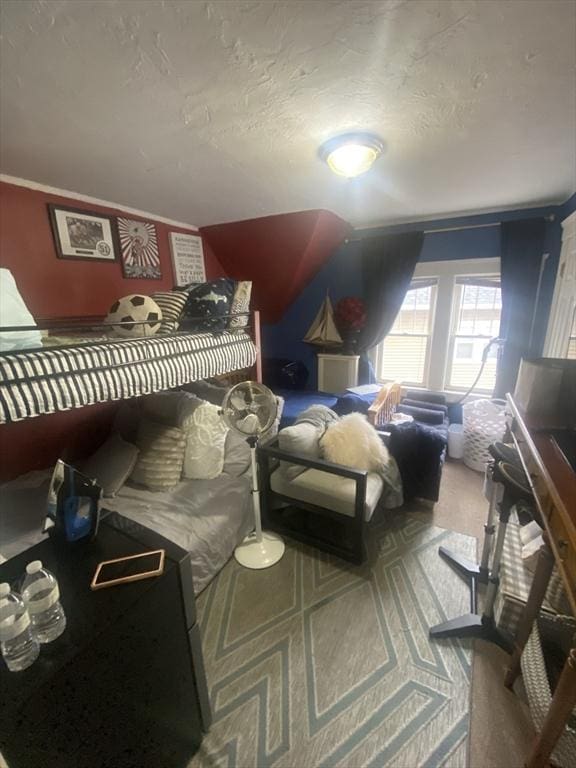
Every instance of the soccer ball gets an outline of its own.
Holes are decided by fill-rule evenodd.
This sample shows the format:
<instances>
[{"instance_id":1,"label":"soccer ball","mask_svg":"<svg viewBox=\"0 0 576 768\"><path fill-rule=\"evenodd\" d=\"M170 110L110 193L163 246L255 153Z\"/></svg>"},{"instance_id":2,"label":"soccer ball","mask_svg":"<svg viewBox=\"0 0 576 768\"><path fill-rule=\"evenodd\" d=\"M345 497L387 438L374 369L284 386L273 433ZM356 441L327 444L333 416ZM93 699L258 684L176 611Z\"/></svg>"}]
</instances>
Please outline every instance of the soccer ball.
<instances>
[{"instance_id":1,"label":"soccer ball","mask_svg":"<svg viewBox=\"0 0 576 768\"><path fill-rule=\"evenodd\" d=\"M162 311L158 304L150 297L136 294L132 294L119 299L112 305L106 319L106 323L121 323L121 325L114 325L109 332L113 336L125 338L134 338L153 335L160 329L162 318Z\"/></svg>"}]
</instances>

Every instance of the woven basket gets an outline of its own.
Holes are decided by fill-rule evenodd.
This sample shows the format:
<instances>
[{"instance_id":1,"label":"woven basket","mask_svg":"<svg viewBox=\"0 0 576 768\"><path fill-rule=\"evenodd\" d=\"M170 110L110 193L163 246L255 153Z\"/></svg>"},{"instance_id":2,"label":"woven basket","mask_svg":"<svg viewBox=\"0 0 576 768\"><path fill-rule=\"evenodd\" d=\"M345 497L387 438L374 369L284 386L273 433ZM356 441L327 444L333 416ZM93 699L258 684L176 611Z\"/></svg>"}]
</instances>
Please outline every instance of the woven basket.
<instances>
[{"instance_id":1,"label":"woven basket","mask_svg":"<svg viewBox=\"0 0 576 768\"><path fill-rule=\"evenodd\" d=\"M542 727L550 706L552 698L544 660L538 627L535 622L532 632L523 652L521 660L522 673L529 704L530 712L537 731L541 731ZM573 768L576 764L576 731L567 726L557 743L551 758L552 763L562 768ZM567 617L556 617L556 621L566 621L573 626L574 619Z\"/></svg>"},{"instance_id":2,"label":"woven basket","mask_svg":"<svg viewBox=\"0 0 576 768\"><path fill-rule=\"evenodd\" d=\"M463 460L468 467L476 471L484 472L486 464L492 460L488 450L489 445L502 439L506 427L505 412L506 403L502 400L481 399L463 405L464 449Z\"/></svg>"}]
</instances>

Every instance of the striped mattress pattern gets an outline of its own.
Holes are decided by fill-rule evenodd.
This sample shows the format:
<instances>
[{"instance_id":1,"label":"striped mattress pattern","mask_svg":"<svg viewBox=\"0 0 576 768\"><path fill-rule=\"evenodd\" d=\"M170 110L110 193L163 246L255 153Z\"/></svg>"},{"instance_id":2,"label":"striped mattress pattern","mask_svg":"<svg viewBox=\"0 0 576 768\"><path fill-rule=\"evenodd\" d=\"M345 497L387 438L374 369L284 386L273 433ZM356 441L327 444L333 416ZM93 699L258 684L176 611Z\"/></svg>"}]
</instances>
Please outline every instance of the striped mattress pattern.
<instances>
[{"instance_id":1,"label":"striped mattress pattern","mask_svg":"<svg viewBox=\"0 0 576 768\"><path fill-rule=\"evenodd\" d=\"M32 351L21 350L0 355L0 423L7 423L102 402L126 399L178 387L186 383L250 367L256 361L256 347L246 332L225 332L219 334L201 333L131 340L119 340Z\"/></svg>"}]
</instances>

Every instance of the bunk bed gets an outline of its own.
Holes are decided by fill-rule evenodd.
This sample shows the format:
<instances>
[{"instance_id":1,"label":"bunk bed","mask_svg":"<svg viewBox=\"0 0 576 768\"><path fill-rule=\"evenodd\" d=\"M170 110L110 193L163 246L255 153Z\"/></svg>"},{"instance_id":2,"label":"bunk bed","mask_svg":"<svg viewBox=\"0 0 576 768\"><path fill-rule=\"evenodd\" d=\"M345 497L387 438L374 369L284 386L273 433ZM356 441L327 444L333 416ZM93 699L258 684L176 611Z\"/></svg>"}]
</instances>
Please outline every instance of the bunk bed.
<instances>
[{"instance_id":1,"label":"bunk bed","mask_svg":"<svg viewBox=\"0 0 576 768\"><path fill-rule=\"evenodd\" d=\"M249 378L261 381L259 312L234 314L244 316L242 327L226 330L195 332L186 330L130 339L108 338L108 328L90 318L38 321L36 326L1 327L0 334L42 329L51 333L46 346L0 352L0 430L11 424L45 415L110 401L122 401L171 390L179 390L194 381L225 376L240 380ZM221 472L215 479L197 480L182 479L173 487L160 492L126 483L113 497L103 499L102 507L142 523L191 552L195 592L200 592L223 566L252 525L248 447L245 468ZM41 531L51 470L26 475L2 486L2 508L0 516L0 559L14 556L43 538Z\"/></svg>"},{"instance_id":2,"label":"bunk bed","mask_svg":"<svg viewBox=\"0 0 576 768\"><path fill-rule=\"evenodd\" d=\"M190 382L257 367L260 357L259 312L253 312L252 323L241 329L197 333L184 330L136 338L107 338L110 325L73 321L38 321L36 326L0 327L0 333L24 333L40 329L52 333L51 339L63 339L65 343L0 352L0 424L104 402L127 399L176 388ZM69 343L70 338L79 338L76 343Z\"/></svg>"}]
</instances>

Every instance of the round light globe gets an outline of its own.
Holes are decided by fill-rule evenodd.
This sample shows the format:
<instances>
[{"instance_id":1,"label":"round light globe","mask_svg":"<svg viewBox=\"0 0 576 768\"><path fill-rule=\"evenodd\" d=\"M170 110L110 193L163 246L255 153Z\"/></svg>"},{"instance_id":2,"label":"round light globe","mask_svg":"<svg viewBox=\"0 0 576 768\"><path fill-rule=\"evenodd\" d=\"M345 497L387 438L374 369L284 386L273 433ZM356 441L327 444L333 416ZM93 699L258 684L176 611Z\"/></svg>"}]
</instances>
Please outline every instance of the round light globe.
<instances>
[{"instance_id":1,"label":"round light globe","mask_svg":"<svg viewBox=\"0 0 576 768\"><path fill-rule=\"evenodd\" d=\"M371 134L355 133L357 134L347 134L328 140L319 150L320 157L326 162L332 171L338 175L350 178L358 176L368 171L383 150L384 146L382 141L377 137Z\"/></svg>"}]
</instances>

